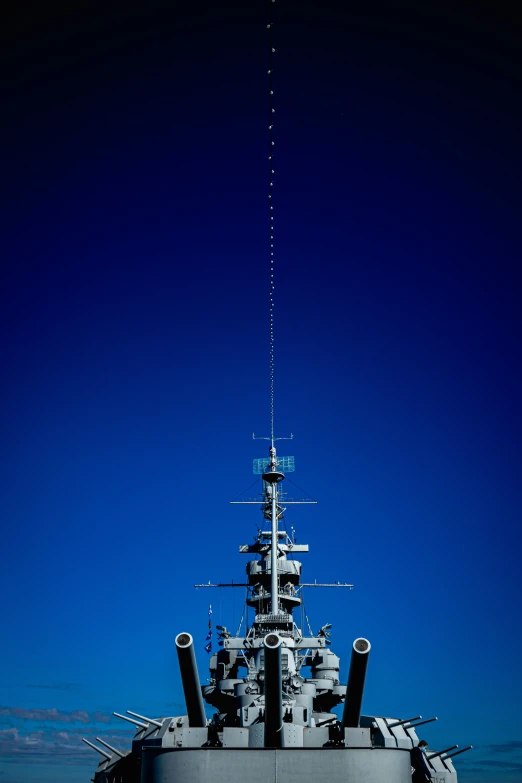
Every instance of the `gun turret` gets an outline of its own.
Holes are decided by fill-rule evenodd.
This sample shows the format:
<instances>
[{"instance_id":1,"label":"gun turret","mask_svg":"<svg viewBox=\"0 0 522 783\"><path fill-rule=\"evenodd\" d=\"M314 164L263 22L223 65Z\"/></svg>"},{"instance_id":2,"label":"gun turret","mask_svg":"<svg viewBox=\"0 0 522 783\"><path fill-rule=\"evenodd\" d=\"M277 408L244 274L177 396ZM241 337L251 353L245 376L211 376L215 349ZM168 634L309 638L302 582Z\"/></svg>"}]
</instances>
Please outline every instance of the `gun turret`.
<instances>
[{"instance_id":1,"label":"gun turret","mask_svg":"<svg viewBox=\"0 0 522 783\"><path fill-rule=\"evenodd\" d=\"M206 727L206 719L200 682L197 667L192 636L188 633L179 633L176 638L175 641L187 710L189 725L191 727Z\"/></svg>"},{"instance_id":2,"label":"gun turret","mask_svg":"<svg viewBox=\"0 0 522 783\"><path fill-rule=\"evenodd\" d=\"M269 633L264 638L264 657L265 679L264 683L265 703L265 734L264 743L265 747L278 748L282 747L282 720L283 716L282 705L282 681L281 652L282 638L276 633Z\"/></svg>"},{"instance_id":3,"label":"gun turret","mask_svg":"<svg viewBox=\"0 0 522 783\"><path fill-rule=\"evenodd\" d=\"M363 638L358 638L353 643L352 654L342 720L343 727L348 728L357 728L359 724L366 672L368 658L371 647L370 642Z\"/></svg>"}]
</instances>

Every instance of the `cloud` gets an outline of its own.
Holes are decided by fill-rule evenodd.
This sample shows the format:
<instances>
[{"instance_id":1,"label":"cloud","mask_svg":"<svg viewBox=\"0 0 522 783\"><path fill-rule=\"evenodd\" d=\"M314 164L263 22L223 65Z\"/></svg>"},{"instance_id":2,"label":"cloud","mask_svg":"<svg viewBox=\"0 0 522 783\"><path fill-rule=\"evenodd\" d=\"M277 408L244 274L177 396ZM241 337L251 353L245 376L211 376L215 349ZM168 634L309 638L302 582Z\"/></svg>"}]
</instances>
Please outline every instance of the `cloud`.
<instances>
[{"instance_id":1,"label":"cloud","mask_svg":"<svg viewBox=\"0 0 522 783\"><path fill-rule=\"evenodd\" d=\"M90 714L92 721L97 722L107 723L114 719L112 715L105 714L99 711L96 711Z\"/></svg>"},{"instance_id":2,"label":"cloud","mask_svg":"<svg viewBox=\"0 0 522 783\"><path fill-rule=\"evenodd\" d=\"M48 684L27 684L26 687L33 689L47 689L61 691L67 691L80 686L78 683L65 682L52 685Z\"/></svg>"},{"instance_id":3,"label":"cloud","mask_svg":"<svg viewBox=\"0 0 522 783\"><path fill-rule=\"evenodd\" d=\"M0 706L0 720L8 721L4 728L0 728L0 759L36 765L45 761L56 761L61 764L75 764L96 767L99 761L98 754L81 741L83 737L95 742L95 737L99 735L113 746L123 751L130 750L135 729L100 711L74 710L70 712L64 712L54 708L49 709Z\"/></svg>"},{"instance_id":4,"label":"cloud","mask_svg":"<svg viewBox=\"0 0 522 783\"><path fill-rule=\"evenodd\" d=\"M522 763L513 762L496 760L484 760L478 763L484 766L520 771L522 772Z\"/></svg>"},{"instance_id":5,"label":"cloud","mask_svg":"<svg viewBox=\"0 0 522 783\"><path fill-rule=\"evenodd\" d=\"M486 746L488 750L492 751L496 753L511 753L522 749L522 741L513 740L500 744L494 744Z\"/></svg>"},{"instance_id":6,"label":"cloud","mask_svg":"<svg viewBox=\"0 0 522 783\"><path fill-rule=\"evenodd\" d=\"M34 731L25 734L16 728L0 730L0 758L22 759L26 762L51 758L61 761L88 761L92 759L94 767L99 760L96 753L82 742L82 736L86 735L93 737L100 732L96 728L91 731L73 732L61 730ZM124 751L130 749L131 737L113 733L104 736L110 743Z\"/></svg>"},{"instance_id":7,"label":"cloud","mask_svg":"<svg viewBox=\"0 0 522 783\"><path fill-rule=\"evenodd\" d=\"M87 724L93 722L99 722L108 723L112 716L104 714L98 711L90 714L83 710L74 710L70 712L66 712L60 711L55 708L47 709L42 709L38 708L28 709L21 707L12 707L0 705L0 716L4 716L28 720L48 721L70 723L80 723Z\"/></svg>"},{"instance_id":8,"label":"cloud","mask_svg":"<svg viewBox=\"0 0 522 783\"><path fill-rule=\"evenodd\" d=\"M0 756L4 758L20 758L29 759L49 757L61 758L65 757L78 759L87 757L87 746L83 743L70 742L70 736L60 732L51 732L47 735L41 731L22 734L16 728L0 730Z\"/></svg>"}]
</instances>

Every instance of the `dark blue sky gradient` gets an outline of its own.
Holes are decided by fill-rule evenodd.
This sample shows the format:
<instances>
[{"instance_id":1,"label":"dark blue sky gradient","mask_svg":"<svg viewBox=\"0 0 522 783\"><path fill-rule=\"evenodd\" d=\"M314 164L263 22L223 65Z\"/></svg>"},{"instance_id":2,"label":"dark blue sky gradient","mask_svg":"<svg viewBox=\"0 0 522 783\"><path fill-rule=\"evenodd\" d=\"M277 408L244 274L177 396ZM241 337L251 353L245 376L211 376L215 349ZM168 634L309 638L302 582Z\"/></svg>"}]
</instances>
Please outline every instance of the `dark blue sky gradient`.
<instances>
[{"instance_id":1,"label":"dark blue sky gradient","mask_svg":"<svg viewBox=\"0 0 522 783\"><path fill-rule=\"evenodd\" d=\"M3 632L0 672L0 763L6 783L88 781L95 755L78 748L79 735L102 733L128 743L123 726L95 717L129 709L148 714L180 714L182 697L173 648L174 634L188 629L197 639L202 680L208 667L203 647L209 601L216 621L237 628L245 599L241 591L194 592L194 581L243 580L245 562L236 546L250 541L261 518L256 510L227 504L253 481L251 460L266 453L250 436L269 432L268 323L268 133L266 4L129 4L125 10L93 4L27 6L8 21L2 59L4 81L1 323L2 407ZM370 714L440 716L425 734L432 745L475 744L478 750L460 757L459 775L475 783L511 783L522 778L520 632L521 406L521 25L506 5L401 3L353 4L277 2L275 73L276 430L297 437L279 451L296 455L295 482L320 503L286 514L312 552L303 558L305 579L354 581L355 591L307 592L306 609L314 630L333 621L333 650L341 656L345 681L352 638L368 635L373 647L363 709Z\"/></svg>"}]
</instances>

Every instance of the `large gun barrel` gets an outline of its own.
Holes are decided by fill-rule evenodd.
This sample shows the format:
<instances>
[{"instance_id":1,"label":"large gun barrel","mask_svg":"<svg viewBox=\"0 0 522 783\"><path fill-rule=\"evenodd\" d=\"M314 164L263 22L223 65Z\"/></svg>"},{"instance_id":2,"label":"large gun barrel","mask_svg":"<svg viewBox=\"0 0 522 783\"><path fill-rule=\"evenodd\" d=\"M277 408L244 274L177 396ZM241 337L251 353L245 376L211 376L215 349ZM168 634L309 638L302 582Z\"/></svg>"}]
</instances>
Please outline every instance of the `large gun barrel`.
<instances>
[{"instance_id":1,"label":"large gun barrel","mask_svg":"<svg viewBox=\"0 0 522 783\"><path fill-rule=\"evenodd\" d=\"M282 725L283 721L282 698L282 684L281 651L282 640L277 633L268 633L264 639L264 657L265 679L264 687L265 699L265 734L264 743L265 747L276 748L282 747Z\"/></svg>"},{"instance_id":2,"label":"large gun barrel","mask_svg":"<svg viewBox=\"0 0 522 783\"><path fill-rule=\"evenodd\" d=\"M348 727L357 728L359 724L367 665L369 654L371 647L370 642L364 638L358 638L353 643L352 654L342 720L343 727L348 728Z\"/></svg>"},{"instance_id":3,"label":"large gun barrel","mask_svg":"<svg viewBox=\"0 0 522 783\"><path fill-rule=\"evenodd\" d=\"M206 719L199 677L197 667L192 636L188 633L183 632L177 635L175 641L176 646L188 716L189 727L206 727Z\"/></svg>"}]
</instances>

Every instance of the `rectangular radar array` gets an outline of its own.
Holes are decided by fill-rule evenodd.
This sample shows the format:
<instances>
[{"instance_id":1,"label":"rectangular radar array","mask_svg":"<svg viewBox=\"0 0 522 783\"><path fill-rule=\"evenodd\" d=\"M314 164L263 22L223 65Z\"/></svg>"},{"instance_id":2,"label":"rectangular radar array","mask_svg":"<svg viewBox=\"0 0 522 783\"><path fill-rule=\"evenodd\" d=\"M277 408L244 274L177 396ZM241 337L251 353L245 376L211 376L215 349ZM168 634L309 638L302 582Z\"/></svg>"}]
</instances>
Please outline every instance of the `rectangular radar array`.
<instances>
[{"instance_id":1,"label":"rectangular radar array","mask_svg":"<svg viewBox=\"0 0 522 783\"><path fill-rule=\"evenodd\" d=\"M294 456L284 457L277 456L277 468L284 472L294 472L295 470ZM256 475L261 475L266 472L270 463L270 458L258 458L253 460L253 473Z\"/></svg>"}]
</instances>

